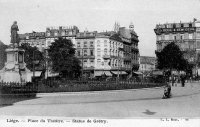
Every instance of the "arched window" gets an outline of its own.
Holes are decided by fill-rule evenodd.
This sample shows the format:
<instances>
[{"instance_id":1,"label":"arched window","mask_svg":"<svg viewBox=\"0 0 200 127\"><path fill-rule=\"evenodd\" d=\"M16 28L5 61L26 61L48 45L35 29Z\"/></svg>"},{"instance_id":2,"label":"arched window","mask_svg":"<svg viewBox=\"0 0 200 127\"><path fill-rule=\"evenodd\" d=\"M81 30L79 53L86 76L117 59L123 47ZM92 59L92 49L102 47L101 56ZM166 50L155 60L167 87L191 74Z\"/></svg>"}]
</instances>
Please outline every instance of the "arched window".
<instances>
[{"instance_id":1,"label":"arched window","mask_svg":"<svg viewBox=\"0 0 200 127\"><path fill-rule=\"evenodd\" d=\"M104 50L104 54L107 55L107 51L108 52L106 47Z\"/></svg>"}]
</instances>

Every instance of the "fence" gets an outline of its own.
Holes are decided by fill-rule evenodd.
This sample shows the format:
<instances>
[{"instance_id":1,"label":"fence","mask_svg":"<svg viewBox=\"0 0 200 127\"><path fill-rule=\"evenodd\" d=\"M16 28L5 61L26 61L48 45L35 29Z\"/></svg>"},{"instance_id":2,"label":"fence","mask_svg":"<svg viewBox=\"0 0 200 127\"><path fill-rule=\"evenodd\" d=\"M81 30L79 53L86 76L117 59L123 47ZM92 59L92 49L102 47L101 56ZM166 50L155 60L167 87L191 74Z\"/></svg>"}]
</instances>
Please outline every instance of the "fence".
<instances>
[{"instance_id":1,"label":"fence","mask_svg":"<svg viewBox=\"0 0 200 127\"><path fill-rule=\"evenodd\" d=\"M163 83L159 83L141 82L123 81L77 81L69 80L65 80L63 81L58 81L44 82L40 82L38 88L38 92L43 92L47 93L52 92L72 92L89 91L94 91L111 90L130 89L146 88L155 87L160 87L166 85L163 81Z\"/></svg>"},{"instance_id":2,"label":"fence","mask_svg":"<svg viewBox=\"0 0 200 127\"><path fill-rule=\"evenodd\" d=\"M35 84L30 82L23 83L7 82L0 82L0 95L11 95L15 96L18 95L22 95L35 96L37 92L37 87L38 89L36 82Z\"/></svg>"}]
</instances>

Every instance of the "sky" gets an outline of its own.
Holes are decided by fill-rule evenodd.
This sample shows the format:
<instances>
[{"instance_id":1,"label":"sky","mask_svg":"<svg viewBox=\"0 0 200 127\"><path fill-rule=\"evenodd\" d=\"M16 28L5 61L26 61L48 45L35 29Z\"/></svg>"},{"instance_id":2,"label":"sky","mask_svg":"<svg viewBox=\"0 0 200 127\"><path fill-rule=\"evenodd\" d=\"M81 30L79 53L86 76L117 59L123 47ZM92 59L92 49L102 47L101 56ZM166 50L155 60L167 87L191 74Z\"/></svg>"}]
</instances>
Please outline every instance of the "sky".
<instances>
[{"instance_id":1,"label":"sky","mask_svg":"<svg viewBox=\"0 0 200 127\"><path fill-rule=\"evenodd\" d=\"M141 56L155 56L156 44L156 36L153 30L157 24L180 22L188 22L193 21L193 18L200 20L200 0L0 0L0 39L3 43L8 44L10 43L10 28L14 21L18 21L19 33L25 33L34 31L39 32L45 32L47 26L72 26L74 25L78 27L80 31L88 30L89 31L96 31L100 32L113 30L115 21L119 23L121 27L128 27L131 22L134 24L134 29L139 37L139 50Z\"/></svg>"}]
</instances>

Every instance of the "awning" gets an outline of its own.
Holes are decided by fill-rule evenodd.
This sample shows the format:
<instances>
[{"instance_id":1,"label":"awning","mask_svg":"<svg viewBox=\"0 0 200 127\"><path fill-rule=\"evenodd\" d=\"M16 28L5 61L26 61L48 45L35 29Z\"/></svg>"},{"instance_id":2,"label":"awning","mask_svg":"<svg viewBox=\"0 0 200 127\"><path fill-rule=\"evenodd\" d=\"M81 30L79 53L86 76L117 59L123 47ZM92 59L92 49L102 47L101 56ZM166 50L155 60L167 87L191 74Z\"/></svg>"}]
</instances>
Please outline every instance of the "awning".
<instances>
[{"instance_id":1,"label":"awning","mask_svg":"<svg viewBox=\"0 0 200 127\"><path fill-rule=\"evenodd\" d=\"M59 73L55 73L50 71L46 71L45 74L45 78L50 77L54 77L59 76Z\"/></svg>"},{"instance_id":2,"label":"awning","mask_svg":"<svg viewBox=\"0 0 200 127\"><path fill-rule=\"evenodd\" d=\"M111 71L95 71L94 74L94 76L100 76L104 75L108 76L112 76L113 75L109 72Z\"/></svg>"},{"instance_id":3,"label":"awning","mask_svg":"<svg viewBox=\"0 0 200 127\"><path fill-rule=\"evenodd\" d=\"M111 71L106 71L104 72L106 76L111 76L113 75L109 72Z\"/></svg>"},{"instance_id":4,"label":"awning","mask_svg":"<svg viewBox=\"0 0 200 127\"><path fill-rule=\"evenodd\" d=\"M103 71L94 71L94 76L102 76L103 75Z\"/></svg>"},{"instance_id":5,"label":"awning","mask_svg":"<svg viewBox=\"0 0 200 127\"><path fill-rule=\"evenodd\" d=\"M120 74L118 75L128 74L124 71L110 71L114 74L117 75Z\"/></svg>"},{"instance_id":6,"label":"awning","mask_svg":"<svg viewBox=\"0 0 200 127\"><path fill-rule=\"evenodd\" d=\"M144 75L140 72L132 72L135 74L140 75Z\"/></svg>"},{"instance_id":7,"label":"awning","mask_svg":"<svg viewBox=\"0 0 200 127\"><path fill-rule=\"evenodd\" d=\"M163 75L163 72L161 71L155 71L151 74L156 75Z\"/></svg>"}]
</instances>

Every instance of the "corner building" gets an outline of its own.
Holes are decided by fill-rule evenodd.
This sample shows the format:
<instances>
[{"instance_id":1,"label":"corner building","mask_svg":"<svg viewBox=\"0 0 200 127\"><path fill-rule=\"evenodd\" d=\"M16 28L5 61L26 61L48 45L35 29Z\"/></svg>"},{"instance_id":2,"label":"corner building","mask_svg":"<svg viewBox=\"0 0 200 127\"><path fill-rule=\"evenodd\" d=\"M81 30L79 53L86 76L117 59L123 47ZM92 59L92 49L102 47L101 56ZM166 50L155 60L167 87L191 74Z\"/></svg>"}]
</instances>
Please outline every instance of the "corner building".
<instances>
[{"instance_id":1,"label":"corner building","mask_svg":"<svg viewBox=\"0 0 200 127\"><path fill-rule=\"evenodd\" d=\"M156 35L156 39L157 51L161 51L166 45L172 42L175 42L179 47L184 54L184 57L191 63L195 64L196 62L198 53L200 53L200 21L193 20L195 21L191 22L187 22L183 23L184 22L177 23L173 23L157 24L155 29L154 30L154 31Z\"/></svg>"}]
</instances>

